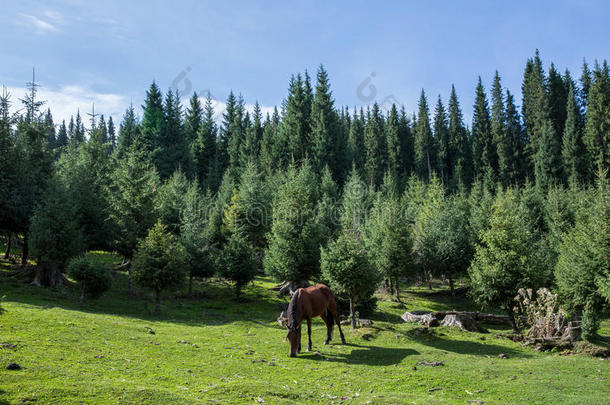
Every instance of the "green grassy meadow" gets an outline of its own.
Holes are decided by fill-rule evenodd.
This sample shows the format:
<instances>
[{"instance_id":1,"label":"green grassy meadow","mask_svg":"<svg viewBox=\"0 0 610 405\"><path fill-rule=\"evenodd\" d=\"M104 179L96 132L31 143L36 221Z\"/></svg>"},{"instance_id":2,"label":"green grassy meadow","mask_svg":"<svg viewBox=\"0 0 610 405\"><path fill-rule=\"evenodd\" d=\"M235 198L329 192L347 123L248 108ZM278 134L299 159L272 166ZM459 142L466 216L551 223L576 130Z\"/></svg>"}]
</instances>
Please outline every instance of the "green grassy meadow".
<instances>
[{"instance_id":1,"label":"green grassy meadow","mask_svg":"<svg viewBox=\"0 0 610 405\"><path fill-rule=\"evenodd\" d=\"M270 289L275 283L261 276L244 290L245 302L235 302L229 285L219 280L196 284L197 298L165 297L161 316L152 316L153 304L146 294L128 298L126 273L119 273L114 280L113 288L99 300L79 304L77 292L69 289L54 291L41 289L0 274L0 295L5 312L0 319L0 404L47 403L57 404L80 403L312 403L389 404L470 403L503 404L508 403L551 404L564 403L593 404L610 403L610 361L584 354L540 353L497 335L504 331L489 326L490 334L470 333L443 327L424 332L416 325L403 323L399 317L404 310L382 295L371 328L352 329L347 324L344 328L348 345L342 345L335 327L333 343L324 347L325 327L320 319L314 320L313 351L289 359L285 332L276 321L282 300ZM465 299L453 301L448 296L429 296L426 289L412 288L402 292L407 310L474 309ZM610 320L602 323L603 346L610 341ZM423 361L442 361L444 365L435 367L416 364ZM14 371L4 369L11 362L17 362L23 369ZM113 261L113 255L98 253L101 259ZM1 261L3 273L9 270L7 263Z\"/></svg>"}]
</instances>

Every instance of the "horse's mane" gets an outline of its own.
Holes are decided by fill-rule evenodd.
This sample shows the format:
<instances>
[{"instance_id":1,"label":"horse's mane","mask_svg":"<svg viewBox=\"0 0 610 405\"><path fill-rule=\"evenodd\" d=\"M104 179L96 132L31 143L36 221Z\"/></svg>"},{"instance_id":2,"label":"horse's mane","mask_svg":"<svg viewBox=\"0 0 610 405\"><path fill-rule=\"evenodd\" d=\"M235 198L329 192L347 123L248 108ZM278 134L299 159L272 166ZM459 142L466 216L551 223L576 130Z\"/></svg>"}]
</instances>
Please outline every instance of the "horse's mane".
<instances>
[{"instance_id":1,"label":"horse's mane","mask_svg":"<svg viewBox=\"0 0 610 405\"><path fill-rule=\"evenodd\" d=\"M297 326L297 322L296 320L297 316L296 311L297 313L297 303L299 290L297 290L292 296L291 300L289 304L287 312L288 314L288 321L289 329L292 331L296 331Z\"/></svg>"}]
</instances>

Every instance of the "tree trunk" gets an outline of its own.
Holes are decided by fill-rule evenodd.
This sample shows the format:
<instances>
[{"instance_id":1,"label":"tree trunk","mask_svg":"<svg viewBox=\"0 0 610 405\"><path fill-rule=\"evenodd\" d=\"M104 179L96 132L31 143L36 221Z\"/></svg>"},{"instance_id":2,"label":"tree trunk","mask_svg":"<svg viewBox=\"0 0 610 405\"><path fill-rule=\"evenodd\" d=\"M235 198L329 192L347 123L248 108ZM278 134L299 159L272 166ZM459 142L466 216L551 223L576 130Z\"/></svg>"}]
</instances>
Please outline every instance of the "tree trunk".
<instances>
[{"instance_id":1,"label":"tree trunk","mask_svg":"<svg viewBox=\"0 0 610 405\"><path fill-rule=\"evenodd\" d=\"M13 234L9 233L7 235L7 240L6 249L4 257L4 259L9 259L12 245L12 235Z\"/></svg>"},{"instance_id":2,"label":"tree trunk","mask_svg":"<svg viewBox=\"0 0 610 405\"><path fill-rule=\"evenodd\" d=\"M55 263L46 262L42 262L38 264L35 270L35 274L34 279L30 284L42 287L56 287L62 284L66 284L67 280L58 268Z\"/></svg>"},{"instance_id":3,"label":"tree trunk","mask_svg":"<svg viewBox=\"0 0 610 405\"><path fill-rule=\"evenodd\" d=\"M155 314L160 314L161 310L160 305L161 307L161 290L159 289L158 288L155 292Z\"/></svg>"},{"instance_id":4,"label":"tree trunk","mask_svg":"<svg viewBox=\"0 0 610 405\"><path fill-rule=\"evenodd\" d=\"M354 305L354 298L350 296L349 302L350 308L351 325L354 330L356 327L356 323Z\"/></svg>"},{"instance_id":5,"label":"tree trunk","mask_svg":"<svg viewBox=\"0 0 610 405\"><path fill-rule=\"evenodd\" d=\"M398 276L395 280L395 290L396 298L398 302L401 302L400 295L399 285L399 281Z\"/></svg>"},{"instance_id":6,"label":"tree trunk","mask_svg":"<svg viewBox=\"0 0 610 405\"><path fill-rule=\"evenodd\" d=\"M426 270L425 272L426 276L427 283L428 285L428 289L431 290L432 290L431 277L432 279L430 272Z\"/></svg>"},{"instance_id":7,"label":"tree trunk","mask_svg":"<svg viewBox=\"0 0 610 405\"><path fill-rule=\"evenodd\" d=\"M21 266L24 267L27 263L29 251L27 233L25 233L23 239L22 255L21 262Z\"/></svg>"},{"instance_id":8,"label":"tree trunk","mask_svg":"<svg viewBox=\"0 0 610 405\"><path fill-rule=\"evenodd\" d=\"M81 304L85 303L84 302L85 294L85 290L83 286L81 286L80 303Z\"/></svg>"},{"instance_id":9,"label":"tree trunk","mask_svg":"<svg viewBox=\"0 0 610 405\"><path fill-rule=\"evenodd\" d=\"M135 295L132 277L131 262L131 260L128 260L129 264L127 265L128 277L128 292L130 296L134 296Z\"/></svg>"},{"instance_id":10,"label":"tree trunk","mask_svg":"<svg viewBox=\"0 0 610 405\"><path fill-rule=\"evenodd\" d=\"M189 284L188 295L189 299L192 298L192 293L193 279L193 275L191 274L189 274Z\"/></svg>"},{"instance_id":11,"label":"tree trunk","mask_svg":"<svg viewBox=\"0 0 610 405\"><path fill-rule=\"evenodd\" d=\"M455 295L454 282L452 277L449 277L449 280L451 292L452 297L455 297Z\"/></svg>"},{"instance_id":12,"label":"tree trunk","mask_svg":"<svg viewBox=\"0 0 610 405\"><path fill-rule=\"evenodd\" d=\"M390 295L393 295L394 293L394 287L393 282L391 277L388 277L389 283L389 291Z\"/></svg>"}]
</instances>

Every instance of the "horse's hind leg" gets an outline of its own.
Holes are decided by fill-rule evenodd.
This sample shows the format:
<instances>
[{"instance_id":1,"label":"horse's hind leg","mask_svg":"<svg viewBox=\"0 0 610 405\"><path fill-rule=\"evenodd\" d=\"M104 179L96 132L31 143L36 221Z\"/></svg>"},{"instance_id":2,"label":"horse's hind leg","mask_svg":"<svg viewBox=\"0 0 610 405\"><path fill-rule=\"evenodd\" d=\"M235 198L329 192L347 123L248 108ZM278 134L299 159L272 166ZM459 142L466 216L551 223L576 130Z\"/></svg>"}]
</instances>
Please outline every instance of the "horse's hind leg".
<instances>
[{"instance_id":1,"label":"horse's hind leg","mask_svg":"<svg viewBox=\"0 0 610 405\"><path fill-rule=\"evenodd\" d=\"M327 330L327 337L324 343L326 345L331 341L332 337L332 331L334 323L333 316L331 312L327 310L325 314L321 315L321 317L323 320L326 326Z\"/></svg>"},{"instance_id":2,"label":"horse's hind leg","mask_svg":"<svg viewBox=\"0 0 610 405\"><path fill-rule=\"evenodd\" d=\"M307 318L308 334L308 347L307 351L311 351L312 349L311 332L311 318Z\"/></svg>"},{"instance_id":3,"label":"horse's hind leg","mask_svg":"<svg viewBox=\"0 0 610 405\"><path fill-rule=\"evenodd\" d=\"M347 344L346 343L341 327L340 322L337 311L336 304L334 298L334 296L329 305L329 311L332 315L338 327L340 334L341 340L343 344Z\"/></svg>"}]
</instances>

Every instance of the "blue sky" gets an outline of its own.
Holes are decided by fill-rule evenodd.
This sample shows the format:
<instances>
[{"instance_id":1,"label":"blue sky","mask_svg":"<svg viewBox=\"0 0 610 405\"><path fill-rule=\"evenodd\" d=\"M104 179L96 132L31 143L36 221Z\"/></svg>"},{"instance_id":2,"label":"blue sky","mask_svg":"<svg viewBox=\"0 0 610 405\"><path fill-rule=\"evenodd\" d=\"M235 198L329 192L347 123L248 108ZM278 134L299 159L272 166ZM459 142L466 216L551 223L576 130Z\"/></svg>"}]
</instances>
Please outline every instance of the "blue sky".
<instances>
[{"instance_id":1,"label":"blue sky","mask_svg":"<svg viewBox=\"0 0 610 405\"><path fill-rule=\"evenodd\" d=\"M461 1L329 2L258 2L154 1L114 1L87 2L74 0L24 1L0 0L0 35L0 82L12 91L15 103L22 94L21 86L30 79L32 66L36 67L38 81L42 84L41 96L47 100L57 120L80 109L88 111L93 101L97 111L119 118L129 103L141 104L146 90L153 79L164 89L174 85L181 90L210 91L214 98L224 100L231 89L242 94L248 104L257 100L265 106L279 105L285 96L290 75L307 69L313 74L321 62L329 72L334 96L338 105L359 106L374 101L395 100L414 112L421 87L425 89L432 105L439 93L446 102L451 84L455 84L466 118L470 119L476 81L480 74L487 88L497 68L504 82L515 94L519 92L525 60L539 47L546 68L552 60L562 71L567 67L578 77L584 56L590 61L608 58L610 47L610 5L600 0L534 1Z\"/></svg>"}]
</instances>

